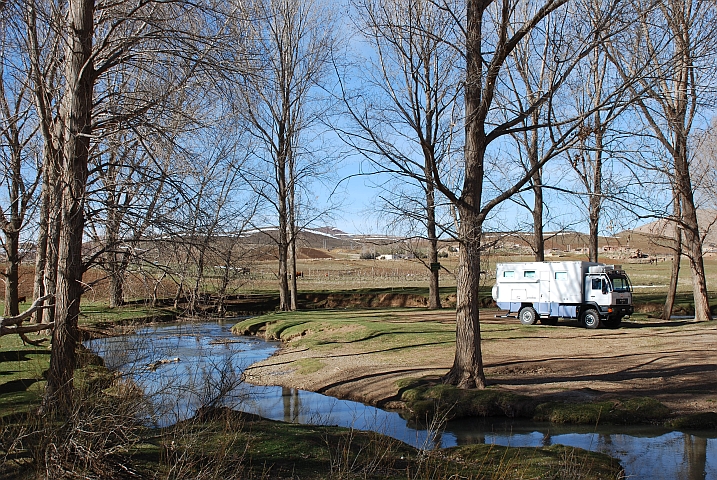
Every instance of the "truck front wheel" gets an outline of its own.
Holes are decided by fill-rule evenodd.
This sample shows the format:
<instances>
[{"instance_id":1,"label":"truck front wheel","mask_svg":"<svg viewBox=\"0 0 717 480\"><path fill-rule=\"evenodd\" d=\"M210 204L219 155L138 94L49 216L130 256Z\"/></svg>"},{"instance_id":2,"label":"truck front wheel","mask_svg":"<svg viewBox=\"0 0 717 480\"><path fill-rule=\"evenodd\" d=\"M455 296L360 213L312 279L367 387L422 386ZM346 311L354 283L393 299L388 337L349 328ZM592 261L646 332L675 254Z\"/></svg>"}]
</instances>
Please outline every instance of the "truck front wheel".
<instances>
[{"instance_id":1,"label":"truck front wheel","mask_svg":"<svg viewBox=\"0 0 717 480\"><path fill-rule=\"evenodd\" d=\"M582 321L586 328L590 329L594 329L598 327L600 323L600 318L598 312L594 309L586 309L581 316Z\"/></svg>"},{"instance_id":2,"label":"truck front wheel","mask_svg":"<svg viewBox=\"0 0 717 480\"><path fill-rule=\"evenodd\" d=\"M520 309L519 314L519 319L522 325L532 325L536 323L537 319L537 313L534 308L528 306Z\"/></svg>"}]
</instances>

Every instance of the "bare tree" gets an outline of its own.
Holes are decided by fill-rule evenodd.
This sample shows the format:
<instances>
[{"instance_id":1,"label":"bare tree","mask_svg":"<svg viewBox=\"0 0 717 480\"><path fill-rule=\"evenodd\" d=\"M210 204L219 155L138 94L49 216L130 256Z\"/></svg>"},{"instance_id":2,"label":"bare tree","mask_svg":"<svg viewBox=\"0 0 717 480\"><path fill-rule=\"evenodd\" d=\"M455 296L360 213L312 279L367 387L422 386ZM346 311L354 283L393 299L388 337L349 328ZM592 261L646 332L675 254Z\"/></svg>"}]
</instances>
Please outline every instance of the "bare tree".
<instances>
[{"instance_id":1,"label":"bare tree","mask_svg":"<svg viewBox=\"0 0 717 480\"><path fill-rule=\"evenodd\" d=\"M247 17L254 19L244 32L250 45L246 68L251 74L242 77L236 86L237 109L244 113L257 142L255 153L259 166L253 170L247 169L242 173L258 194L264 197L276 213L279 229L268 231L278 248L279 269L278 274L281 310L289 310L296 307L296 292L295 275L291 275L291 287L289 282L290 269L295 270L295 254L297 230L297 192L301 183L315 174L322 161L311 143L311 130L319 125L319 119L325 107L320 98L323 94L321 87L327 76L330 58L335 45L334 24L330 5L318 0L258 0L246 3Z\"/></svg>"},{"instance_id":2,"label":"bare tree","mask_svg":"<svg viewBox=\"0 0 717 480\"><path fill-rule=\"evenodd\" d=\"M528 184L528 191L532 196L532 204L519 193L512 200L525 207L531 213L533 234L530 244L536 261L545 261L545 236L544 231L545 209L543 169L534 167L547 162L545 155L557 155L559 150L552 148L555 136L552 130L550 104L545 104L532 108L530 115L525 115L522 121L524 128L511 134L517 145L517 158L523 171L533 171ZM517 106L522 113L533 107L546 89L553 83L558 72L552 64L555 60L551 53L553 48L554 32L553 19L547 17L545 27L531 35L522 43L517 44L511 55L513 68L507 70L509 85L506 93L513 97L507 101ZM520 16L530 14L531 5L527 2L518 8L516 14ZM508 120L515 112L508 110Z\"/></svg>"},{"instance_id":3,"label":"bare tree","mask_svg":"<svg viewBox=\"0 0 717 480\"><path fill-rule=\"evenodd\" d=\"M11 4L0 18L0 140L0 165L2 169L0 183L7 191L1 198L0 223L4 238L2 244L8 261L4 274L5 288L5 316L19 316L19 269L23 256L20 251L21 234L26 228L36 202L36 190L40 183L41 147L37 134L38 125L36 116L33 110L29 70L26 65L23 15L17 4Z\"/></svg>"},{"instance_id":4,"label":"bare tree","mask_svg":"<svg viewBox=\"0 0 717 480\"><path fill-rule=\"evenodd\" d=\"M634 7L640 16L625 41L612 44L611 59L623 78L637 78L639 87L634 88L637 109L655 140L668 155L669 163L663 168L672 187L673 197L669 202L674 213L676 246L682 245L691 266L696 319L702 320L711 319L704 265L701 237L691 175L690 141L700 109L705 108L711 97L708 92L715 73L715 53L717 49L717 11L713 2L671 0L662 2L634 2ZM663 315L669 316L675 293L671 288ZM673 277L678 273L680 252L676 251L673 262ZM642 74L647 67L650 75Z\"/></svg>"},{"instance_id":5,"label":"bare tree","mask_svg":"<svg viewBox=\"0 0 717 480\"><path fill-rule=\"evenodd\" d=\"M75 351L79 337L77 322L83 288L82 278L83 270L82 247L84 233L88 170L94 135L130 121L142 112L163 101L195 75L200 65L221 65L222 58L208 58L217 44L203 40L221 34L222 20L216 17L202 21L199 5L189 5L184 2L104 2L92 0L69 0L60 7L39 2L26 2L30 43L39 46L35 19L41 16L58 39L59 48L35 56L33 62L33 89L45 145L45 167L50 166L49 183L58 186L57 201L49 201L48 215L57 214L57 224L48 221L48 251L52 250L56 231L57 247L55 323L45 405L49 408L67 409L71 404ZM165 83L163 94L151 98L114 91L107 75L119 66L131 63L154 71ZM56 60L62 67L57 90L48 94L48 83L41 76L46 64L35 60L49 54L58 55ZM136 82L134 91L141 91L143 84ZM51 261L44 271L55 271ZM57 99L57 103L47 104L48 98ZM101 108L112 104L117 110Z\"/></svg>"},{"instance_id":6,"label":"bare tree","mask_svg":"<svg viewBox=\"0 0 717 480\"><path fill-rule=\"evenodd\" d=\"M159 228L162 224L157 214L162 204L167 201L167 191L168 175L166 171L155 169L151 153L144 150L141 141L119 134L102 140L107 149L100 154L93 156L93 173L88 190L86 213L88 220L87 230L95 249L84 253L86 269L96 264L107 273L109 284L109 307L118 307L124 304L125 297L125 282L130 262L139 260L140 243L151 228Z\"/></svg>"},{"instance_id":7,"label":"bare tree","mask_svg":"<svg viewBox=\"0 0 717 480\"><path fill-rule=\"evenodd\" d=\"M405 220L411 227L415 222L422 224L429 247L426 265L429 270L429 308L440 308L438 245L439 236L448 227L441 227L437 214L440 202L435 184L433 167L444 172L454 149L455 138L460 136L456 127L459 121L462 58L453 46L460 42L452 13L458 10L458 4L441 5L429 0L356 0L354 4L357 28L373 52L357 65L362 79L360 88L352 88L350 84L343 84L343 101L353 122L352 128L342 128L342 137L369 161L376 173L392 173L406 183L398 189L393 182L381 192L384 203L397 218ZM413 194L411 186L420 192Z\"/></svg>"},{"instance_id":8,"label":"bare tree","mask_svg":"<svg viewBox=\"0 0 717 480\"><path fill-rule=\"evenodd\" d=\"M604 46L598 45L590 54L586 63L580 71L578 82L571 86L571 96L577 112L587 112L574 145L566 155L570 167L576 175L579 186L575 190L577 201L587 213L588 227L589 231L588 260L597 263L599 254L599 234L604 205L607 199L619 197L620 193L611 173L612 158L623 155L611 145L619 142L624 133L611 131L611 127L630 104L629 100L610 102L604 109L605 99L613 96L613 87L621 83L610 63Z\"/></svg>"},{"instance_id":9,"label":"bare tree","mask_svg":"<svg viewBox=\"0 0 717 480\"><path fill-rule=\"evenodd\" d=\"M482 360L478 294L484 224L490 213L499 205L525 187L538 169L544 166L543 162L517 174L507 187L499 189L486 182L486 175L496 166L490 162L500 156L499 140L525 128L524 121L536 109L549 102L563 86L575 67L586 57L596 43L603 42L612 33L608 28L615 13L616 5L608 1L595 13L597 20L592 28L580 22L584 4L562 0L549 0L532 4L527 11L516 17L517 2L506 0L499 2L482 2L468 1L465 17L465 153L462 185L458 191L438 180L435 185L456 207L459 219L458 235L461 243L457 280L457 306L456 351L453 365L443 380L463 388L485 387L485 377ZM554 18L550 52L557 60L554 64L557 71L547 77L553 79L543 92L523 109L516 108L498 94L506 85L506 69L511 67L510 56L519 44L526 41L533 32L544 28L548 17ZM577 131L581 118L573 112L553 109L551 123L564 125L552 148L561 149ZM555 155L543 155L546 162ZM507 118L505 111L516 112Z\"/></svg>"}]
</instances>

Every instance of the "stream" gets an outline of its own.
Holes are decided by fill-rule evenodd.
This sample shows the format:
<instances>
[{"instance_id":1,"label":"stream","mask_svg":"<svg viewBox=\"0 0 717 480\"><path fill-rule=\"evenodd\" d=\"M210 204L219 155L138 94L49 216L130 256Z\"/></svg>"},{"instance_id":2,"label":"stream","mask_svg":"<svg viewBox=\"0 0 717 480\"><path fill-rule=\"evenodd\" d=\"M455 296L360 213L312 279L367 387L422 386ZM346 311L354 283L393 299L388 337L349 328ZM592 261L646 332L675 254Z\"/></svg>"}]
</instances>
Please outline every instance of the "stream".
<instances>
[{"instance_id":1,"label":"stream","mask_svg":"<svg viewBox=\"0 0 717 480\"><path fill-rule=\"evenodd\" d=\"M306 424L335 425L379 432L420 448L441 447L480 443L520 447L531 447L561 444L605 453L619 459L629 478L656 479L717 480L717 432L677 432L649 426L606 426L590 427L531 422L498 418L460 420L448 423L439 435L405 421L398 413L301 390L250 385L241 381L241 371L248 366L269 356L278 348L278 344L251 337L234 336L229 330L237 319L224 322L206 322L145 328L131 335L86 341L86 346L104 358L106 366L128 375L144 389L154 408L151 423L157 426L166 426L190 417L203 404L220 404L275 420Z\"/></svg>"}]
</instances>

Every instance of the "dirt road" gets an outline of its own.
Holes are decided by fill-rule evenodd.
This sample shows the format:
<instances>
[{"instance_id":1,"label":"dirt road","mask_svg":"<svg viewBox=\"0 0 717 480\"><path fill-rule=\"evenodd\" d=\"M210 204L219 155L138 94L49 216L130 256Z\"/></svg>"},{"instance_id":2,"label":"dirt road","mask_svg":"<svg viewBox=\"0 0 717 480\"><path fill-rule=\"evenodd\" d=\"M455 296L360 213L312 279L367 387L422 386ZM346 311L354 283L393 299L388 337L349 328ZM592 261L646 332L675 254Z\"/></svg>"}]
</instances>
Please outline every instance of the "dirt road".
<instances>
[{"instance_id":1,"label":"dirt road","mask_svg":"<svg viewBox=\"0 0 717 480\"><path fill-rule=\"evenodd\" d=\"M717 322L699 323L690 320L625 322L620 329L587 330L574 322L561 323L557 326L521 326L516 319L494 318L494 311L485 311L482 320L485 337L482 346L487 378L492 387L550 400L573 400L584 401L635 396L648 396L658 399L676 413L685 414L717 410ZM383 406L400 406L396 382L401 379L443 375L452 364L454 351L450 341L402 348L364 349L361 342L349 343L328 351L301 348L288 341L276 355L247 370L247 379L253 383L279 385L319 392L338 397ZM450 328L455 316L449 311L434 312L418 310L397 314L395 321L440 322Z\"/></svg>"}]
</instances>

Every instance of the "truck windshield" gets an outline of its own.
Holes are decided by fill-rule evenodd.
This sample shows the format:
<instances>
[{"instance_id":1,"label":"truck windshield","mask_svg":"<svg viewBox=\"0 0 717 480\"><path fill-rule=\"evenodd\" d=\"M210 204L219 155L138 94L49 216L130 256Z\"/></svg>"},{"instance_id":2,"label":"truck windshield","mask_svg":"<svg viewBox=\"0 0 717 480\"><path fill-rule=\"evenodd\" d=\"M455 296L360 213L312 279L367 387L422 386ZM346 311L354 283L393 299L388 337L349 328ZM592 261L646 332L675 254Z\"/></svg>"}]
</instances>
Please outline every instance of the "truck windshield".
<instances>
[{"instance_id":1,"label":"truck windshield","mask_svg":"<svg viewBox=\"0 0 717 480\"><path fill-rule=\"evenodd\" d=\"M622 275L611 275L610 278L613 287L613 291L618 292L628 292L632 291L631 285L628 278Z\"/></svg>"}]
</instances>

